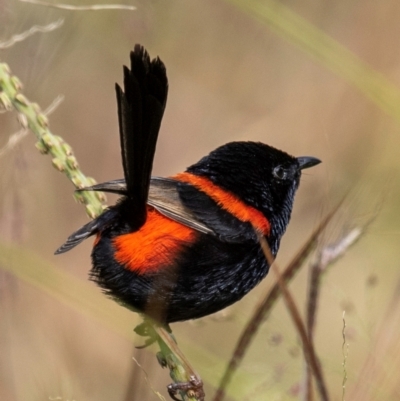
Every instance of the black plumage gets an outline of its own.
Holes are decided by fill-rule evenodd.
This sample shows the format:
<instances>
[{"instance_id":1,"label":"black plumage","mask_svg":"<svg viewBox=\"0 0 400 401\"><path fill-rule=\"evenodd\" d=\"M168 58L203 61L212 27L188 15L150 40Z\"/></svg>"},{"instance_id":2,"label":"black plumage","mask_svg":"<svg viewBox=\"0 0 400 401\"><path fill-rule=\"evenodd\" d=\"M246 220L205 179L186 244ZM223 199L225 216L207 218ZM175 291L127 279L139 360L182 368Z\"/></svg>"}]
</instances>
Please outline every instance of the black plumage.
<instances>
[{"instance_id":1,"label":"black plumage","mask_svg":"<svg viewBox=\"0 0 400 401\"><path fill-rule=\"evenodd\" d=\"M232 142L218 148L188 168L186 172L170 178L150 178L157 138L167 98L168 84L164 65L158 58L151 61L146 51L137 45L131 55L131 69L124 67L124 91L117 85L117 96L122 158L125 179L96 185L85 190L104 190L122 195L121 199L100 216L71 235L57 253L65 252L92 234L98 235L92 253L93 266L91 276L110 296L126 306L148 315L164 324L201 317L217 311L241 299L267 275L269 267L258 242L258 234L264 235L275 257L290 218L295 193L298 187L302 169L318 164L320 160L310 157L296 158L265 144L253 142Z\"/></svg>"}]
</instances>

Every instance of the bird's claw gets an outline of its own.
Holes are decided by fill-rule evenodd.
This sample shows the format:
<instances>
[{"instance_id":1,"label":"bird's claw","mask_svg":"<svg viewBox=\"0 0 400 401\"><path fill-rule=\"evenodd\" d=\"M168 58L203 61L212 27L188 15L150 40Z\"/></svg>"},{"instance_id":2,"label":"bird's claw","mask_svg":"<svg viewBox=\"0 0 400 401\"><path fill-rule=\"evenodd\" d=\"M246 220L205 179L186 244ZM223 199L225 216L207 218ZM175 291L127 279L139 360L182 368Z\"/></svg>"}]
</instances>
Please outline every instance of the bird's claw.
<instances>
[{"instance_id":1,"label":"bird's claw","mask_svg":"<svg viewBox=\"0 0 400 401\"><path fill-rule=\"evenodd\" d=\"M168 364L167 360L162 352L157 352L156 355L157 360L160 365L162 368L166 368L168 365Z\"/></svg>"},{"instance_id":2,"label":"bird's claw","mask_svg":"<svg viewBox=\"0 0 400 401\"><path fill-rule=\"evenodd\" d=\"M168 392L171 398L176 401L183 401L176 397L177 392L185 392L187 396L196 398L196 400L200 401L204 401L205 395L203 388L203 384L202 380L198 377L192 374L188 382L181 382L173 383L167 386Z\"/></svg>"}]
</instances>

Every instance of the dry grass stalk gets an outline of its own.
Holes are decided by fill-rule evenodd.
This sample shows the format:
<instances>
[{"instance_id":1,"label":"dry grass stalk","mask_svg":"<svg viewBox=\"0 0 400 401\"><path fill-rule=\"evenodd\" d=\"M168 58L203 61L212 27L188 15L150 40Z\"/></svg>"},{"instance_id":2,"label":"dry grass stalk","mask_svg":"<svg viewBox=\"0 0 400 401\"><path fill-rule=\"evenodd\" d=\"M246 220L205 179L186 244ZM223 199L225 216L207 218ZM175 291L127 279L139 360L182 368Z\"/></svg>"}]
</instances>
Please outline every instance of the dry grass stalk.
<instances>
[{"instance_id":1,"label":"dry grass stalk","mask_svg":"<svg viewBox=\"0 0 400 401\"><path fill-rule=\"evenodd\" d=\"M114 10L125 10L132 11L136 10L136 7L127 5L119 4L97 4L85 6L79 6L64 4L55 4L43 1L37 0L19 0L22 2L53 8L72 11L91 11Z\"/></svg>"},{"instance_id":2,"label":"dry grass stalk","mask_svg":"<svg viewBox=\"0 0 400 401\"><path fill-rule=\"evenodd\" d=\"M266 319L282 293L278 282L272 288L265 296L257 306L242 333L236 345L231 358L220 381L218 388L212 401L220 401L224 398L226 389L233 377L255 337L262 322ZM303 265L305 260L315 248L319 237L333 217L339 209L343 202L342 200L320 223L288 265L282 274L282 279L286 284L290 282Z\"/></svg>"},{"instance_id":3,"label":"dry grass stalk","mask_svg":"<svg viewBox=\"0 0 400 401\"><path fill-rule=\"evenodd\" d=\"M62 26L65 20L60 18L56 21L47 25L42 26L38 25L34 25L28 30L19 34L15 34L9 39L5 41L0 41L0 49L4 49L9 48L19 42L23 41L36 33L40 32L41 33L45 33L53 31L58 28Z\"/></svg>"}]
</instances>

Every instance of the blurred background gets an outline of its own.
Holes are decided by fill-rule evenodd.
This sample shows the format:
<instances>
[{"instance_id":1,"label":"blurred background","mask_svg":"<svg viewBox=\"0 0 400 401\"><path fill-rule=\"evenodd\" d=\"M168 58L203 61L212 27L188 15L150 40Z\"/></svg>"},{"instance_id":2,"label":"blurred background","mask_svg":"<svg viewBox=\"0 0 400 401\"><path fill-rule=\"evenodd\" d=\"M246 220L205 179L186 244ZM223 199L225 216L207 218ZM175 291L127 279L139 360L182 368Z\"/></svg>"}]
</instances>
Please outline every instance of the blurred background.
<instances>
[{"instance_id":1,"label":"blurred background","mask_svg":"<svg viewBox=\"0 0 400 401\"><path fill-rule=\"evenodd\" d=\"M114 84L122 81L122 67L135 43L144 44L152 57L159 55L167 67L170 88L168 103L157 148L153 175L168 176L180 171L220 145L233 140L262 141L297 156L313 155L324 163L304 173L289 226L276 261L283 269L325 214L349 191L348 199L324 235L320 248L338 237L343 230L354 225L364 225L377 215L360 241L324 275L318 307L315 343L332 399L342 399L342 381L347 374L346 398L354 400L394 400L400 398L399 289L399 190L400 50L400 2L393 0L334 1L196 0L136 0L136 10L69 11L14 1L0 0L0 57L23 82L23 93L45 110L59 94L66 97L49 118L52 132L63 137L73 148L83 171L100 182L122 177ZM0 399L5 401L56 400L158 400L157 391L167 397L168 372L157 365L154 347L138 351L133 347L143 342L132 333L140 318L105 298L89 278L91 239L67 254L56 257L52 255L70 233L88 221L82 206L73 201L73 185L51 166L51 160L34 149L35 139L31 133L0 155ZM301 399L304 370L301 342L281 299L261 328L227 393L228 400L284 400ZM203 378L207 396L210 400L240 334L255 306L276 280L271 273L255 290L230 309L198 321L173 324L173 330L181 348ZM309 260L290 286L300 311L305 312ZM0 113L0 150L20 127L15 112ZM64 24L50 33L38 33L9 47L1 44L36 25L45 26L61 19ZM346 375L343 371L343 310L346 314Z\"/></svg>"}]
</instances>

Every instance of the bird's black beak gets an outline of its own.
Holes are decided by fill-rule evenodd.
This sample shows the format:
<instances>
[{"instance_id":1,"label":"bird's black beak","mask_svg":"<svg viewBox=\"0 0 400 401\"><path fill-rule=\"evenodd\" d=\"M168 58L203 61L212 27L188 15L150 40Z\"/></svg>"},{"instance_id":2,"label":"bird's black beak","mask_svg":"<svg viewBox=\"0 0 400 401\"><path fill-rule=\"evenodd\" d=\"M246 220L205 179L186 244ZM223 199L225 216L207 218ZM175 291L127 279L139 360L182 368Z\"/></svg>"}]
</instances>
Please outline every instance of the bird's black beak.
<instances>
[{"instance_id":1,"label":"bird's black beak","mask_svg":"<svg viewBox=\"0 0 400 401\"><path fill-rule=\"evenodd\" d=\"M299 164L301 170L312 167L316 165L321 163L321 160L318 159L314 157L310 157L306 156L307 157L297 157L297 160Z\"/></svg>"}]
</instances>

